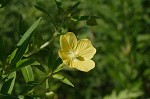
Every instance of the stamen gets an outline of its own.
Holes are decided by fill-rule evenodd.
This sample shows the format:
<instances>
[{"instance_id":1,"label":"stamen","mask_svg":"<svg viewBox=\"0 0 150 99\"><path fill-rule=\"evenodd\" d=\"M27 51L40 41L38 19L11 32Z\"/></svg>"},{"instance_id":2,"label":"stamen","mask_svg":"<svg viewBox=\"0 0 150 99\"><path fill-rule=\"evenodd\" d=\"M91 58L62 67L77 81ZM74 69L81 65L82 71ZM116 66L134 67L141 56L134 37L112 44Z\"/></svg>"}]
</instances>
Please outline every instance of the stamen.
<instances>
[{"instance_id":1,"label":"stamen","mask_svg":"<svg viewBox=\"0 0 150 99\"><path fill-rule=\"evenodd\" d=\"M71 60L77 60L84 61L84 58L80 56L79 56L75 53L72 51L70 53L69 51L69 56Z\"/></svg>"}]
</instances>

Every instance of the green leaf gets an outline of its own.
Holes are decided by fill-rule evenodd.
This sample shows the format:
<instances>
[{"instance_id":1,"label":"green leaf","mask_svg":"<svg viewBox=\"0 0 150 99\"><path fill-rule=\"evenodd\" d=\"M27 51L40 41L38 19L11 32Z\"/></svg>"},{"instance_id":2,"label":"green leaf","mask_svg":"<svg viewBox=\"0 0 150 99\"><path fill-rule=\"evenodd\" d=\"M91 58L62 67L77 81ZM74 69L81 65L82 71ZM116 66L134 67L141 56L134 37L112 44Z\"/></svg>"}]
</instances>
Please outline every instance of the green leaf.
<instances>
[{"instance_id":1,"label":"green leaf","mask_svg":"<svg viewBox=\"0 0 150 99\"><path fill-rule=\"evenodd\" d=\"M13 69L15 68L16 64L23 56L26 51L27 48L30 41L31 37L29 38L24 42L22 46L18 47L14 57L11 62L10 64L10 68Z\"/></svg>"},{"instance_id":2,"label":"green leaf","mask_svg":"<svg viewBox=\"0 0 150 99\"><path fill-rule=\"evenodd\" d=\"M1 93L6 94L11 94L14 87L16 76L16 72L11 73L8 77L8 80L7 78L3 85L1 89Z\"/></svg>"},{"instance_id":3,"label":"green leaf","mask_svg":"<svg viewBox=\"0 0 150 99\"><path fill-rule=\"evenodd\" d=\"M24 20L23 21L22 15L20 15L19 20L18 33L22 36L26 31L28 26L27 25Z\"/></svg>"},{"instance_id":4,"label":"green leaf","mask_svg":"<svg viewBox=\"0 0 150 99\"><path fill-rule=\"evenodd\" d=\"M34 81L34 77L32 68L29 64L29 66L24 66L26 67L21 68L22 73L25 80L25 82Z\"/></svg>"},{"instance_id":5,"label":"green leaf","mask_svg":"<svg viewBox=\"0 0 150 99\"><path fill-rule=\"evenodd\" d=\"M45 99L55 99L54 96L55 98L55 93L51 91L50 92L46 92L45 95Z\"/></svg>"},{"instance_id":6,"label":"green leaf","mask_svg":"<svg viewBox=\"0 0 150 99\"><path fill-rule=\"evenodd\" d=\"M55 74L51 76L55 79L57 79L64 83L73 87L75 86L67 79L67 78L60 74Z\"/></svg>"},{"instance_id":7,"label":"green leaf","mask_svg":"<svg viewBox=\"0 0 150 99\"><path fill-rule=\"evenodd\" d=\"M21 46L31 35L35 29L38 25L41 19L41 16L37 21L33 23L33 24L25 33L22 37L20 41L18 42L17 46Z\"/></svg>"},{"instance_id":8,"label":"green leaf","mask_svg":"<svg viewBox=\"0 0 150 99\"><path fill-rule=\"evenodd\" d=\"M57 65L59 66L53 70L53 73L56 73L62 70L63 68L63 64L59 64L61 65Z\"/></svg>"},{"instance_id":9,"label":"green leaf","mask_svg":"<svg viewBox=\"0 0 150 99\"><path fill-rule=\"evenodd\" d=\"M38 85L39 85L39 82L35 81L29 81L29 83L28 81L22 91L22 94L25 94L32 90L32 89Z\"/></svg>"},{"instance_id":10,"label":"green leaf","mask_svg":"<svg viewBox=\"0 0 150 99\"><path fill-rule=\"evenodd\" d=\"M43 73L47 73L46 72L45 68L41 65L32 65L42 71Z\"/></svg>"},{"instance_id":11,"label":"green leaf","mask_svg":"<svg viewBox=\"0 0 150 99\"><path fill-rule=\"evenodd\" d=\"M72 13L76 10L80 3L80 1L78 1L78 2L74 4L71 8L67 9L67 11L68 13Z\"/></svg>"},{"instance_id":12,"label":"green leaf","mask_svg":"<svg viewBox=\"0 0 150 99\"><path fill-rule=\"evenodd\" d=\"M40 17L36 22L34 22L32 26L28 29L22 37L18 44L17 43L18 48L16 53L10 64L10 67L11 69L15 67L16 63L20 60L26 51L27 48L29 43L32 36L32 35L33 30L37 27L38 24L41 19Z\"/></svg>"},{"instance_id":13,"label":"green leaf","mask_svg":"<svg viewBox=\"0 0 150 99\"><path fill-rule=\"evenodd\" d=\"M72 17L71 20L76 21L85 21L91 19L99 19L101 17L93 16L74 16L76 17Z\"/></svg>"},{"instance_id":14,"label":"green leaf","mask_svg":"<svg viewBox=\"0 0 150 99\"><path fill-rule=\"evenodd\" d=\"M89 26L93 26L98 25L96 20L94 19L90 19L86 21L86 24Z\"/></svg>"},{"instance_id":15,"label":"green leaf","mask_svg":"<svg viewBox=\"0 0 150 99\"><path fill-rule=\"evenodd\" d=\"M22 60L21 60L16 63L16 67L11 69L11 73L12 71L16 71L22 68L23 67L27 66L28 65L32 65L35 61L31 59L24 59Z\"/></svg>"},{"instance_id":16,"label":"green leaf","mask_svg":"<svg viewBox=\"0 0 150 99\"><path fill-rule=\"evenodd\" d=\"M40 11L47 15L49 15L49 13L43 8L37 5L34 5L35 8Z\"/></svg>"},{"instance_id":17,"label":"green leaf","mask_svg":"<svg viewBox=\"0 0 150 99\"><path fill-rule=\"evenodd\" d=\"M55 62L54 61L54 66L52 67L52 71L55 71L60 64L62 63L62 59L61 58L57 58Z\"/></svg>"},{"instance_id":18,"label":"green leaf","mask_svg":"<svg viewBox=\"0 0 150 99\"><path fill-rule=\"evenodd\" d=\"M34 5L35 8L47 15L50 20L53 24L55 28L57 28L56 24L51 15L50 12L49 12L41 7L36 5Z\"/></svg>"},{"instance_id":19,"label":"green leaf","mask_svg":"<svg viewBox=\"0 0 150 99\"><path fill-rule=\"evenodd\" d=\"M12 55L9 55L6 61L6 62L10 64L11 63L13 58L14 58L17 51L17 47L11 54Z\"/></svg>"},{"instance_id":20,"label":"green leaf","mask_svg":"<svg viewBox=\"0 0 150 99\"><path fill-rule=\"evenodd\" d=\"M62 3L59 1L55 0L57 7L58 8L60 13L63 15L65 15L65 11L64 10L61 6Z\"/></svg>"},{"instance_id":21,"label":"green leaf","mask_svg":"<svg viewBox=\"0 0 150 99\"><path fill-rule=\"evenodd\" d=\"M3 43L1 36L0 39L0 61L3 63L5 63L7 56L5 48L7 46L4 45L4 41Z\"/></svg>"}]
</instances>

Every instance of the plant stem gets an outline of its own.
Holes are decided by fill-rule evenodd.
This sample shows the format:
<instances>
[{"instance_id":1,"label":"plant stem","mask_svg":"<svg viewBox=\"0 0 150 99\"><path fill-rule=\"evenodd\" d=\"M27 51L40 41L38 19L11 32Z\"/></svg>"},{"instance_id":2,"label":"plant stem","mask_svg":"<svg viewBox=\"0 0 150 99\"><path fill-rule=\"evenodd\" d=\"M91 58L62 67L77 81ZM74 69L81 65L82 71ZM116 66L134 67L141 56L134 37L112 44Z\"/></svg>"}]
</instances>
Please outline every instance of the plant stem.
<instances>
[{"instance_id":1,"label":"plant stem","mask_svg":"<svg viewBox=\"0 0 150 99\"><path fill-rule=\"evenodd\" d=\"M28 54L23 55L26 57L28 57L38 52L46 47L52 43L53 41L57 36L57 32L55 32L50 40L42 45L41 46L40 48L35 51Z\"/></svg>"}]
</instances>

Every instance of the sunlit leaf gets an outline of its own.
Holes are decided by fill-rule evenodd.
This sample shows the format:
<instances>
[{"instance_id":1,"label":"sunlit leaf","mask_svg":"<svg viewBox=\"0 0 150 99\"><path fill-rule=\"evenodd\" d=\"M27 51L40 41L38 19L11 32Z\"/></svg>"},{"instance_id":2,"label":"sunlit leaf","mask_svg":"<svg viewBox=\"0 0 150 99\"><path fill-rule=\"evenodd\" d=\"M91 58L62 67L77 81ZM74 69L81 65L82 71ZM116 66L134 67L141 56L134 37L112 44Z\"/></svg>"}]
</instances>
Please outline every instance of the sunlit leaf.
<instances>
[{"instance_id":1,"label":"sunlit leaf","mask_svg":"<svg viewBox=\"0 0 150 99\"><path fill-rule=\"evenodd\" d=\"M16 49L10 54L12 55L9 55L7 59L7 63L11 64L9 63L11 63L13 58L14 58L17 51L17 49Z\"/></svg>"},{"instance_id":2,"label":"sunlit leaf","mask_svg":"<svg viewBox=\"0 0 150 99\"><path fill-rule=\"evenodd\" d=\"M11 94L14 87L16 76L16 72L11 73L8 77L7 76L8 80L7 78L3 85L1 89L1 93L6 94Z\"/></svg>"},{"instance_id":3,"label":"sunlit leaf","mask_svg":"<svg viewBox=\"0 0 150 99\"><path fill-rule=\"evenodd\" d=\"M34 76L33 71L31 66L29 65L30 66L26 66L22 68L21 69L22 73L25 80L25 82L34 81Z\"/></svg>"},{"instance_id":4,"label":"sunlit leaf","mask_svg":"<svg viewBox=\"0 0 150 99\"><path fill-rule=\"evenodd\" d=\"M56 73L62 70L63 68L63 64L61 64L57 66L58 67L54 69L53 72L54 73Z\"/></svg>"},{"instance_id":5,"label":"sunlit leaf","mask_svg":"<svg viewBox=\"0 0 150 99\"><path fill-rule=\"evenodd\" d=\"M67 78L60 74L54 74L53 77L54 78L59 80L64 83L73 87L75 86L67 79Z\"/></svg>"},{"instance_id":6,"label":"sunlit leaf","mask_svg":"<svg viewBox=\"0 0 150 99\"><path fill-rule=\"evenodd\" d=\"M16 67L11 69L11 71L16 71L22 68L22 67L26 67L24 66L35 64L36 61L35 61L31 59L23 59L21 60L16 63ZM39 64L38 63L38 65L39 65Z\"/></svg>"}]
</instances>

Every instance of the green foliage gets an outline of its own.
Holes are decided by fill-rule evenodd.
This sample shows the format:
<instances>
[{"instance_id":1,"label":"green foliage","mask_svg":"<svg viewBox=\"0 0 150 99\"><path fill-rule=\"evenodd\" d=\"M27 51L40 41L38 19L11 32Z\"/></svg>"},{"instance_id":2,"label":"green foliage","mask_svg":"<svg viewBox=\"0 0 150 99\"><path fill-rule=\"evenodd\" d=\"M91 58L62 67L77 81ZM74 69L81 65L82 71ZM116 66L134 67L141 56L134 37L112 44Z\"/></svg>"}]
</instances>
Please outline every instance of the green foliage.
<instances>
[{"instance_id":1,"label":"green foliage","mask_svg":"<svg viewBox=\"0 0 150 99\"><path fill-rule=\"evenodd\" d=\"M64 83L73 87L75 86L66 78L60 74L54 74L52 77L59 80Z\"/></svg>"},{"instance_id":2,"label":"green foliage","mask_svg":"<svg viewBox=\"0 0 150 99\"><path fill-rule=\"evenodd\" d=\"M39 23L41 19L40 17L34 24L33 22L33 25L25 32L20 41L19 41L17 45L18 47L22 46L24 42L28 40L31 36L33 32Z\"/></svg>"},{"instance_id":3,"label":"green foliage","mask_svg":"<svg viewBox=\"0 0 150 99\"><path fill-rule=\"evenodd\" d=\"M3 94L11 94L12 93L15 82L16 76L16 72L11 73L8 77L7 79L6 77L6 80L4 82L0 92Z\"/></svg>"},{"instance_id":4,"label":"green foliage","mask_svg":"<svg viewBox=\"0 0 150 99\"><path fill-rule=\"evenodd\" d=\"M88 0L26 0L0 0L0 77L0 99L11 98L11 99L24 98L46 98L57 99L57 97L61 99L65 98L66 99L148 99L150 96L150 85L149 87L150 79L150 41L150 18L149 14L150 8L150 4L149 0L98 0L96 1ZM86 38L90 39L97 50L96 56L93 57L96 64L95 68L91 71L87 73L83 73L75 70L66 68L58 56L58 49L60 49L59 40L59 36L68 32L74 32L78 38ZM63 84L70 85L65 87Z\"/></svg>"},{"instance_id":5,"label":"green foliage","mask_svg":"<svg viewBox=\"0 0 150 99\"><path fill-rule=\"evenodd\" d=\"M21 69L22 73L24 78L26 82L33 81L34 81L34 78L33 71L30 65L22 68Z\"/></svg>"},{"instance_id":6,"label":"green foliage","mask_svg":"<svg viewBox=\"0 0 150 99\"><path fill-rule=\"evenodd\" d=\"M30 94L30 91L38 85L39 85L39 83L35 81L31 81L27 82L22 92L22 94L25 94L29 92ZM31 93L32 93L32 92L31 91Z\"/></svg>"}]
</instances>

